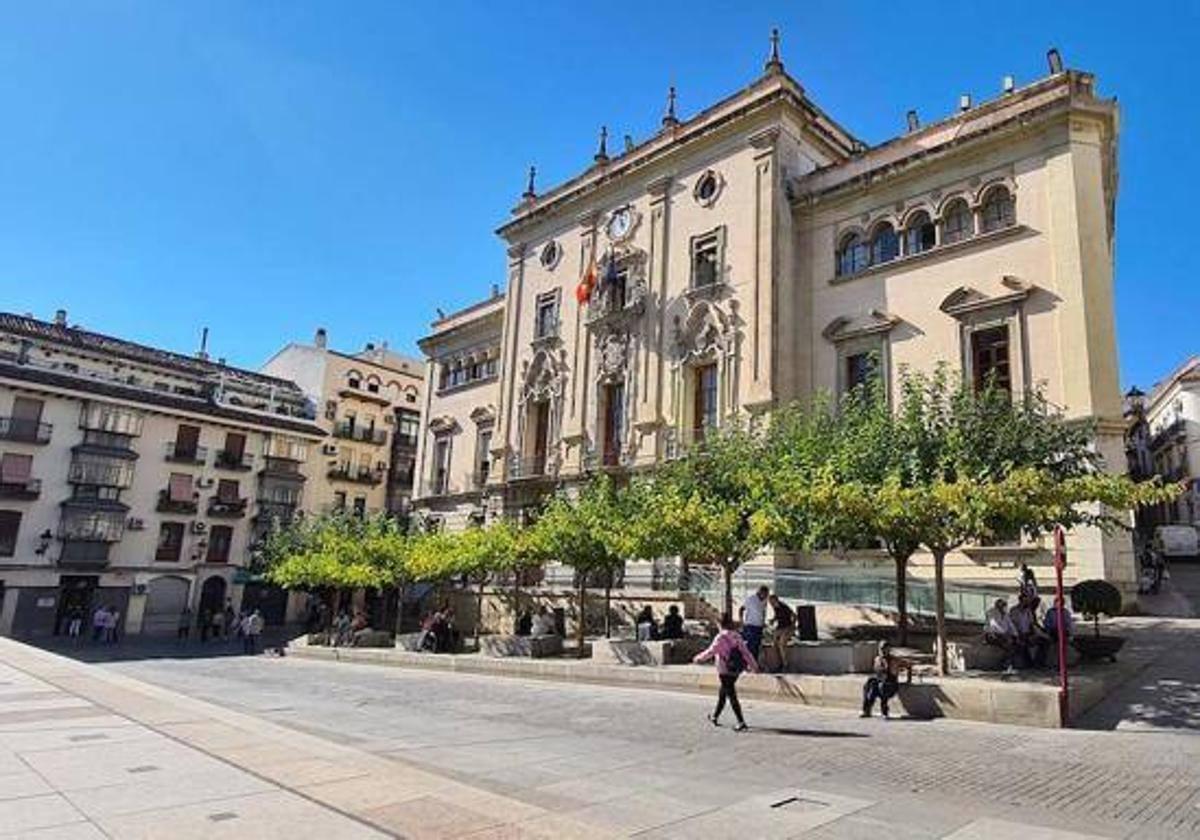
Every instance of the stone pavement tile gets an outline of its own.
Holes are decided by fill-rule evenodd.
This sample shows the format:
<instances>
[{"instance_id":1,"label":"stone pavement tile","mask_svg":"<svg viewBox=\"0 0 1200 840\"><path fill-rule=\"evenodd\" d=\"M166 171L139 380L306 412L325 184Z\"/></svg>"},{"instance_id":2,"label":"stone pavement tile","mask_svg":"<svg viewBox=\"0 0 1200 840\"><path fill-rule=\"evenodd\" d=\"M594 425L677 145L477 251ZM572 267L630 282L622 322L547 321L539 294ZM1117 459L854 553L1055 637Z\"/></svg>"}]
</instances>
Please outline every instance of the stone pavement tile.
<instances>
[{"instance_id":1,"label":"stone pavement tile","mask_svg":"<svg viewBox=\"0 0 1200 840\"><path fill-rule=\"evenodd\" d=\"M175 737L193 746L206 749L245 748L265 744L265 739L255 733L218 721L204 720L165 724L157 728L165 734Z\"/></svg>"},{"instance_id":2,"label":"stone pavement tile","mask_svg":"<svg viewBox=\"0 0 1200 840\"><path fill-rule=\"evenodd\" d=\"M548 814L518 824L519 832L517 836L523 840L608 840L612 838L625 837L626 834L603 828L599 826L586 825L566 815ZM740 840L750 840L744 837Z\"/></svg>"},{"instance_id":3,"label":"stone pavement tile","mask_svg":"<svg viewBox=\"0 0 1200 840\"><path fill-rule=\"evenodd\" d=\"M70 708L93 707L94 705L86 700L59 692L54 692L48 696L11 700L0 696L0 715L6 715L17 712L35 710Z\"/></svg>"},{"instance_id":4,"label":"stone pavement tile","mask_svg":"<svg viewBox=\"0 0 1200 840\"><path fill-rule=\"evenodd\" d=\"M803 834L804 840L879 840L884 837L890 840L936 840L944 835L925 828L915 827L901 821L885 820L853 814L838 819Z\"/></svg>"},{"instance_id":5,"label":"stone pavement tile","mask_svg":"<svg viewBox=\"0 0 1200 840\"><path fill-rule=\"evenodd\" d=\"M57 826L84 821L83 815L70 804L63 796L56 794L48 794L4 801L0 802L0 837L4 833L17 834L37 828Z\"/></svg>"},{"instance_id":6,"label":"stone pavement tile","mask_svg":"<svg viewBox=\"0 0 1200 840\"><path fill-rule=\"evenodd\" d=\"M359 822L321 807L303 798L284 791L270 791L260 794L222 799L180 807L144 811L134 814L104 817L96 821L107 834L119 840L159 840L164 837L173 840L221 840L273 840L356 840L360 838L382 838L386 835Z\"/></svg>"},{"instance_id":7,"label":"stone pavement tile","mask_svg":"<svg viewBox=\"0 0 1200 840\"><path fill-rule=\"evenodd\" d=\"M386 830L412 840L428 840L459 837L488 828L496 827L503 824L501 819L454 804L445 799L431 796L423 796L417 798L369 810L363 813L364 818Z\"/></svg>"},{"instance_id":8,"label":"stone pavement tile","mask_svg":"<svg viewBox=\"0 0 1200 840\"><path fill-rule=\"evenodd\" d=\"M99 727L106 728L127 725L136 727L135 723L104 710L96 708L85 714L73 714L67 718L57 716L47 719L15 721L8 723L0 718L0 739L10 735L23 735L28 733L73 730L91 730Z\"/></svg>"},{"instance_id":9,"label":"stone pavement tile","mask_svg":"<svg viewBox=\"0 0 1200 840\"><path fill-rule=\"evenodd\" d=\"M22 771L0 775L0 801L53 793L54 791L42 778L27 767Z\"/></svg>"},{"instance_id":10,"label":"stone pavement tile","mask_svg":"<svg viewBox=\"0 0 1200 840\"><path fill-rule=\"evenodd\" d=\"M646 831L712 810L711 806L688 802L657 791L645 791L603 802L566 814L571 818L603 828L628 834Z\"/></svg>"},{"instance_id":11,"label":"stone pavement tile","mask_svg":"<svg viewBox=\"0 0 1200 840\"><path fill-rule=\"evenodd\" d=\"M55 750L65 748L72 748L89 743L101 743L110 744L124 741L153 739L159 736L129 722L124 725L107 725L103 726L73 725L68 727L31 729L27 731L0 732L0 747L20 753Z\"/></svg>"},{"instance_id":12,"label":"stone pavement tile","mask_svg":"<svg viewBox=\"0 0 1200 840\"><path fill-rule=\"evenodd\" d=\"M1099 835L1079 833L1065 830L1028 825L1017 822L989 817L976 820L964 826L951 834L945 836L945 840L1106 840Z\"/></svg>"},{"instance_id":13,"label":"stone pavement tile","mask_svg":"<svg viewBox=\"0 0 1200 840\"><path fill-rule=\"evenodd\" d=\"M369 776L370 770L365 766L348 761L333 761L323 758L304 758L261 765L255 768L257 772L274 780L287 783L288 788L365 777Z\"/></svg>"},{"instance_id":14,"label":"stone pavement tile","mask_svg":"<svg viewBox=\"0 0 1200 840\"><path fill-rule=\"evenodd\" d=\"M6 728L22 727L30 723L43 723L54 722L71 719L90 718L101 718L112 717L107 710L89 704L53 708L42 708L8 711L0 710L0 728Z\"/></svg>"},{"instance_id":15,"label":"stone pavement tile","mask_svg":"<svg viewBox=\"0 0 1200 840\"><path fill-rule=\"evenodd\" d=\"M73 747L49 751L34 751L22 754L24 761L58 790L69 791L122 784L127 782L148 780L151 773L169 772L174 775L222 767L205 755L161 737L149 741L132 741L110 744L103 742L90 742Z\"/></svg>"},{"instance_id":16,"label":"stone pavement tile","mask_svg":"<svg viewBox=\"0 0 1200 840\"><path fill-rule=\"evenodd\" d=\"M296 788L299 792L316 800L341 810L355 813L383 807L436 793L441 785L433 781L425 782L400 781L392 778L370 776L360 778L306 785Z\"/></svg>"},{"instance_id":17,"label":"stone pavement tile","mask_svg":"<svg viewBox=\"0 0 1200 840\"><path fill-rule=\"evenodd\" d=\"M93 787L66 792L66 797L82 812L94 819L112 815L131 814L147 810L180 807L211 800L248 795L274 790L272 786L251 775L215 763L201 771L182 773L168 772L137 774L146 778L102 787Z\"/></svg>"},{"instance_id":18,"label":"stone pavement tile","mask_svg":"<svg viewBox=\"0 0 1200 840\"><path fill-rule=\"evenodd\" d=\"M39 701L54 699L61 699L69 696L51 687L41 688L26 686L11 686L6 688L0 688L0 709L11 708L11 704L18 702Z\"/></svg>"},{"instance_id":19,"label":"stone pavement tile","mask_svg":"<svg viewBox=\"0 0 1200 840\"><path fill-rule=\"evenodd\" d=\"M71 824L21 832L19 836L21 840L106 840L106 835L91 822L80 822Z\"/></svg>"}]
</instances>

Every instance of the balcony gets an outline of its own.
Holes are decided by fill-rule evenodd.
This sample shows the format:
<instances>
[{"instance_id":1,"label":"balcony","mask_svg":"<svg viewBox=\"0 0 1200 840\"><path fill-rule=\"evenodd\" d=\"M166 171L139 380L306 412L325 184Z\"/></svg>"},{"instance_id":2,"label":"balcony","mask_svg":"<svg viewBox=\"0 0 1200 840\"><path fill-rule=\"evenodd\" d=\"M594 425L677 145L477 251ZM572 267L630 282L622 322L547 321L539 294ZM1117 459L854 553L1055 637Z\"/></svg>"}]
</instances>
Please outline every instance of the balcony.
<instances>
[{"instance_id":1,"label":"balcony","mask_svg":"<svg viewBox=\"0 0 1200 840\"><path fill-rule=\"evenodd\" d=\"M39 498L41 490L41 480L30 478L18 479L0 478L0 498L4 499L25 500L35 500Z\"/></svg>"},{"instance_id":2,"label":"balcony","mask_svg":"<svg viewBox=\"0 0 1200 840\"><path fill-rule=\"evenodd\" d=\"M346 423L337 423L332 431L333 437L383 446L387 440L387 433L384 429L365 428Z\"/></svg>"},{"instance_id":3,"label":"balcony","mask_svg":"<svg viewBox=\"0 0 1200 840\"><path fill-rule=\"evenodd\" d=\"M276 522L281 525L286 525L292 522L295 516L299 502L298 496L294 501L287 501L276 499L257 499L257 510L253 518L257 522Z\"/></svg>"},{"instance_id":4,"label":"balcony","mask_svg":"<svg viewBox=\"0 0 1200 840\"><path fill-rule=\"evenodd\" d=\"M379 484L382 479L381 472L368 467L355 467L347 465L340 465L329 469L326 476L332 480L352 482L374 486Z\"/></svg>"},{"instance_id":5,"label":"balcony","mask_svg":"<svg viewBox=\"0 0 1200 840\"><path fill-rule=\"evenodd\" d=\"M415 449L417 445L417 436L414 434L407 434L398 432L394 436L393 441L395 448L408 448Z\"/></svg>"},{"instance_id":6,"label":"balcony","mask_svg":"<svg viewBox=\"0 0 1200 840\"><path fill-rule=\"evenodd\" d=\"M10 417L0 417L0 440L37 444L46 444L50 441L52 430L52 424L20 418Z\"/></svg>"},{"instance_id":7,"label":"balcony","mask_svg":"<svg viewBox=\"0 0 1200 840\"><path fill-rule=\"evenodd\" d=\"M304 482L306 478L300 471L300 461L290 458L274 456L264 456L265 465L259 474L265 477L300 482Z\"/></svg>"},{"instance_id":8,"label":"balcony","mask_svg":"<svg viewBox=\"0 0 1200 840\"><path fill-rule=\"evenodd\" d=\"M128 489L133 484L134 470L132 463L123 459L99 460L85 458L74 458L68 467L68 482L77 485L91 485L121 489Z\"/></svg>"},{"instance_id":9,"label":"balcony","mask_svg":"<svg viewBox=\"0 0 1200 840\"><path fill-rule=\"evenodd\" d=\"M209 501L207 509L207 516L217 518L240 518L244 516L248 505L248 499L244 498L230 499L222 499L214 497Z\"/></svg>"},{"instance_id":10,"label":"balcony","mask_svg":"<svg viewBox=\"0 0 1200 840\"><path fill-rule=\"evenodd\" d=\"M513 459L510 463L511 479L535 479L550 476L548 460L546 454L529 458Z\"/></svg>"},{"instance_id":11,"label":"balcony","mask_svg":"<svg viewBox=\"0 0 1200 840\"><path fill-rule=\"evenodd\" d=\"M219 469L238 471L248 471L253 468L254 460L254 455L249 453L242 453L232 452L225 450L217 450L214 462L214 466Z\"/></svg>"},{"instance_id":12,"label":"balcony","mask_svg":"<svg viewBox=\"0 0 1200 840\"><path fill-rule=\"evenodd\" d=\"M101 540L72 539L64 539L58 562L58 567L85 570L97 570L107 568L109 564L109 550L112 542Z\"/></svg>"},{"instance_id":13,"label":"balcony","mask_svg":"<svg viewBox=\"0 0 1200 840\"><path fill-rule=\"evenodd\" d=\"M172 462L198 465L202 465L207 461L208 448L198 446L182 447L178 442L168 441L165 446L165 460Z\"/></svg>"},{"instance_id":14,"label":"balcony","mask_svg":"<svg viewBox=\"0 0 1200 840\"><path fill-rule=\"evenodd\" d=\"M195 515L198 511L198 503L195 498L187 500L172 499L168 490L160 490L156 507L156 511L163 513L170 513L188 515Z\"/></svg>"},{"instance_id":15,"label":"balcony","mask_svg":"<svg viewBox=\"0 0 1200 840\"><path fill-rule=\"evenodd\" d=\"M379 393L346 387L338 390L338 395L343 398L355 399L386 407L391 405L391 399Z\"/></svg>"}]
</instances>

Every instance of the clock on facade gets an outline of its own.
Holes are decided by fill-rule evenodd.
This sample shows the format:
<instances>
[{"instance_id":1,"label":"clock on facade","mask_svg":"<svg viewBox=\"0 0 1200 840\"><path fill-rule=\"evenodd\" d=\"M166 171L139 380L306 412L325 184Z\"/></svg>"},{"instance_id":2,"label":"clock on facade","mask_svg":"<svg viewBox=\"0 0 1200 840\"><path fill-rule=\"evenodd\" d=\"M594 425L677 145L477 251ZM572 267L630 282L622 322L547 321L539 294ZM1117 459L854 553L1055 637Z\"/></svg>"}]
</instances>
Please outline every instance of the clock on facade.
<instances>
[{"instance_id":1,"label":"clock on facade","mask_svg":"<svg viewBox=\"0 0 1200 840\"><path fill-rule=\"evenodd\" d=\"M617 240L624 238L630 233L633 223L633 212L630 206L626 205L612 211L606 226L606 231L610 239Z\"/></svg>"}]
</instances>

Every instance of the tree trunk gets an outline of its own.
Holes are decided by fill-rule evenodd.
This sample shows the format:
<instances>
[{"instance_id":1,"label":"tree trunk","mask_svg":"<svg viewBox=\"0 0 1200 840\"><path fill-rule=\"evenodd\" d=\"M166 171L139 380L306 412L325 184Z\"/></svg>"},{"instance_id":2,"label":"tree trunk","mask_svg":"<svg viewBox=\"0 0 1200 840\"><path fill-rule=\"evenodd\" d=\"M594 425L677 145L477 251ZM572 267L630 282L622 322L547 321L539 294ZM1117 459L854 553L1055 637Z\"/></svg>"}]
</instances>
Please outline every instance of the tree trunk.
<instances>
[{"instance_id":1,"label":"tree trunk","mask_svg":"<svg viewBox=\"0 0 1200 840\"><path fill-rule=\"evenodd\" d=\"M607 575L605 591L605 605L604 626L606 638L611 638L611 594L613 582L613 570L610 568Z\"/></svg>"},{"instance_id":2,"label":"tree trunk","mask_svg":"<svg viewBox=\"0 0 1200 840\"><path fill-rule=\"evenodd\" d=\"M946 551L935 551L933 553L935 565L935 604L936 626L936 662L939 675L945 676L948 672L947 641L945 617L945 587L944 566Z\"/></svg>"},{"instance_id":3,"label":"tree trunk","mask_svg":"<svg viewBox=\"0 0 1200 840\"><path fill-rule=\"evenodd\" d=\"M402 634L403 630L404 586L405 585L401 583L396 585L396 606L394 635L398 636Z\"/></svg>"},{"instance_id":4,"label":"tree trunk","mask_svg":"<svg viewBox=\"0 0 1200 840\"><path fill-rule=\"evenodd\" d=\"M904 646L908 644L908 615L906 583L909 555L894 557L896 569L897 630L897 640L899 645Z\"/></svg>"},{"instance_id":5,"label":"tree trunk","mask_svg":"<svg viewBox=\"0 0 1200 840\"><path fill-rule=\"evenodd\" d=\"M732 576L733 572L732 568L727 562L722 565L724 581L724 615L729 616L732 620L733 614Z\"/></svg>"},{"instance_id":6,"label":"tree trunk","mask_svg":"<svg viewBox=\"0 0 1200 840\"><path fill-rule=\"evenodd\" d=\"M480 636L483 617L484 588L486 583L486 578L480 580L478 587L477 600L477 613L474 632L474 640L477 653L480 648Z\"/></svg>"},{"instance_id":7,"label":"tree trunk","mask_svg":"<svg viewBox=\"0 0 1200 840\"><path fill-rule=\"evenodd\" d=\"M577 651L577 656L582 659L584 655L585 632L586 598L586 575L581 575L578 590L578 619L576 631Z\"/></svg>"}]
</instances>

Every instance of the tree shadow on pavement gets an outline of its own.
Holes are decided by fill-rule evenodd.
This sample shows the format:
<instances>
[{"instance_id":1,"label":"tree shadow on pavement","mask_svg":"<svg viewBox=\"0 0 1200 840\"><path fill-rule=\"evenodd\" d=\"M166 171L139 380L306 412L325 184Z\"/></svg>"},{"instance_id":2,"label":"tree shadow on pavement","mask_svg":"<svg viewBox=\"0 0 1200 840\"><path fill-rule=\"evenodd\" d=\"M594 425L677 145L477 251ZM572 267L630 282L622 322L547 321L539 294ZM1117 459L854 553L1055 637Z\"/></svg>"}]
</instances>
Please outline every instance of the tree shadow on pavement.
<instances>
[{"instance_id":1,"label":"tree shadow on pavement","mask_svg":"<svg viewBox=\"0 0 1200 840\"><path fill-rule=\"evenodd\" d=\"M127 661L204 659L246 656L240 639L235 638L201 641L194 637L180 641L172 637L144 637L130 636L112 644L96 643L89 640L74 642L61 637L21 640L35 647L85 663L101 663ZM261 637L257 653L270 655L291 636L297 635L280 629L269 628Z\"/></svg>"}]
</instances>

